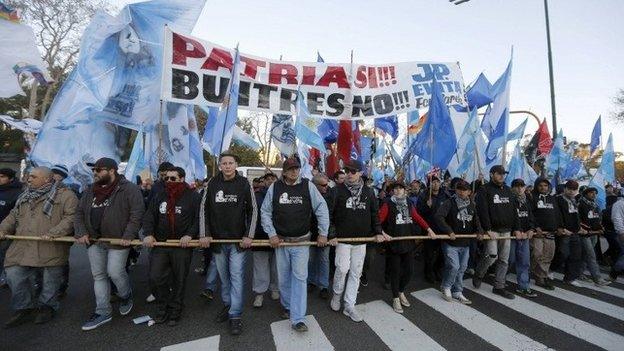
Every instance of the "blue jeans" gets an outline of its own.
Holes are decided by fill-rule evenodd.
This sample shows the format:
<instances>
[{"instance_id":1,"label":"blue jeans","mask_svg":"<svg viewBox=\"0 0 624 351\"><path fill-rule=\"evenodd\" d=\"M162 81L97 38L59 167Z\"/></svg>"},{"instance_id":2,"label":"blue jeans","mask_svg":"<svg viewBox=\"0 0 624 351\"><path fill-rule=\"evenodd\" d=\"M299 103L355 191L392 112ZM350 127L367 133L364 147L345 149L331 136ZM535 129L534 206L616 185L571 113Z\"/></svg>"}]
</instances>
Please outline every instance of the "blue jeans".
<instances>
[{"instance_id":1,"label":"blue jeans","mask_svg":"<svg viewBox=\"0 0 624 351\"><path fill-rule=\"evenodd\" d=\"M39 307L34 300L36 299L33 285L31 280L38 270L43 270L42 290L39 295L38 300L40 306L44 305L57 310L59 309L58 292L60 286L63 279L63 266L39 267L17 266L11 266L5 268L8 284L12 292L11 303L13 309L17 311L27 309L31 309Z\"/></svg>"},{"instance_id":2,"label":"blue jeans","mask_svg":"<svg viewBox=\"0 0 624 351\"><path fill-rule=\"evenodd\" d=\"M92 274L94 281L94 290L96 301L96 314L107 316L112 314L112 306L110 302L110 294L111 286L109 281L109 277L117 289L117 294L120 298L125 299L131 297L132 293L129 277L125 267L127 259L130 249L113 249L104 244L94 244L88 247L88 255Z\"/></svg>"},{"instance_id":3,"label":"blue jeans","mask_svg":"<svg viewBox=\"0 0 624 351\"><path fill-rule=\"evenodd\" d=\"M290 320L292 325L305 321L305 317L307 308L307 279L309 255L310 251L308 246L290 246L288 247L280 247L275 250L281 303L284 308L290 311Z\"/></svg>"},{"instance_id":4,"label":"blue jeans","mask_svg":"<svg viewBox=\"0 0 624 351\"><path fill-rule=\"evenodd\" d=\"M596 245L598 238L595 234L590 236L579 236L581 244L583 262L582 267L586 266L588 269L594 281L598 281L602 279L599 266L596 259L596 254L594 248ZM585 270L582 269L581 272Z\"/></svg>"},{"instance_id":5,"label":"blue jeans","mask_svg":"<svg viewBox=\"0 0 624 351\"><path fill-rule=\"evenodd\" d=\"M328 288L329 284L329 246L321 248L322 247L310 246L310 257L308 265L308 283L312 284L322 289Z\"/></svg>"},{"instance_id":6,"label":"blue jeans","mask_svg":"<svg viewBox=\"0 0 624 351\"><path fill-rule=\"evenodd\" d=\"M458 247L452 246L445 242L442 243L442 248L445 260L445 266L444 268L441 286L444 289L451 289L452 294L458 294L463 292L463 276L468 264L470 248L469 246L463 247Z\"/></svg>"},{"instance_id":7,"label":"blue jeans","mask_svg":"<svg viewBox=\"0 0 624 351\"><path fill-rule=\"evenodd\" d=\"M218 274L215 255L213 254L211 258L211 260L207 268L205 284L204 288L207 289L212 290L210 291L215 292L217 288Z\"/></svg>"},{"instance_id":8,"label":"blue jeans","mask_svg":"<svg viewBox=\"0 0 624 351\"><path fill-rule=\"evenodd\" d=\"M241 318L242 314L244 286L245 265L247 257L247 251L239 250L239 244L224 244L219 246L220 252L213 252L215 259L216 265L221 282L221 295L222 301L225 306L229 306L229 318L234 319Z\"/></svg>"},{"instance_id":9,"label":"blue jeans","mask_svg":"<svg viewBox=\"0 0 624 351\"><path fill-rule=\"evenodd\" d=\"M523 239L519 240L511 240L510 260L509 258L510 265L515 265L516 274L517 282L519 289L524 290L529 289L529 282L530 252L530 243L528 239Z\"/></svg>"}]
</instances>

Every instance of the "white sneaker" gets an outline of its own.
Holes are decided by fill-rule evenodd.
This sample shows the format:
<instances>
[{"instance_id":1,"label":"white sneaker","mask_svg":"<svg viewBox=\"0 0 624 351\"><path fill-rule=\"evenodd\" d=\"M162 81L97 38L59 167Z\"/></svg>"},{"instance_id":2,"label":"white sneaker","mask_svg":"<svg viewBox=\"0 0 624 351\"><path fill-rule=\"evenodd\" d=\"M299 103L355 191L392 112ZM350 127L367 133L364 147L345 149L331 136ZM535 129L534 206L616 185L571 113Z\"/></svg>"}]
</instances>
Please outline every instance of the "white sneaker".
<instances>
[{"instance_id":1,"label":"white sneaker","mask_svg":"<svg viewBox=\"0 0 624 351\"><path fill-rule=\"evenodd\" d=\"M345 307L343 311L343 314L347 316L352 320L355 322L361 322L364 320L354 307Z\"/></svg>"},{"instance_id":2,"label":"white sneaker","mask_svg":"<svg viewBox=\"0 0 624 351\"><path fill-rule=\"evenodd\" d=\"M280 295L279 291L272 291L271 294L271 299L274 300L278 300L280 299Z\"/></svg>"},{"instance_id":3,"label":"white sneaker","mask_svg":"<svg viewBox=\"0 0 624 351\"><path fill-rule=\"evenodd\" d=\"M444 299L449 302L452 302L453 299L452 296L450 289L447 288L442 290L442 294Z\"/></svg>"},{"instance_id":4,"label":"white sneaker","mask_svg":"<svg viewBox=\"0 0 624 351\"><path fill-rule=\"evenodd\" d=\"M151 302L155 301L155 296L152 294L151 294L146 298L146 302L148 303L152 303Z\"/></svg>"},{"instance_id":5,"label":"white sneaker","mask_svg":"<svg viewBox=\"0 0 624 351\"><path fill-rule=\"evenodd\" d=\"M340 295L333 294L330 304L331 309L336 312L340 311L341 306Z\"/></svg>"},{"instance_id":6,"label":"white sneaker","mask_svg":"<svg viewBox=\"0 0 624 351\"><path fill-rule=\"evenodd\" d=\"M603 279L599 279L599 280L594 282L595 285L598 286L606 286L612 283L610 281Z\"/></svg>"},{"instance_id":7,"label":"white sneaker","mask_svg":"<svg viewBox=\"0 0 624 351\"><path fill-rule=\"evenodd\" d=\"M573 280L568 282L566 282L570 285L577 287L581 287L582 286L577 280Z\"/></svg>"},{"instance_id":8,"label":"white sneaker","mask_svg":"<svg viewBox=\"0 0 624 351\"><path fill-rule=\"evenodd\" d=\"M463 304L468 305L472 304L472 301L466 298L462 293L457 293L459 294L454 294L453 297L455 299L459 302Z\"/></svg>"},{"instance_id":9,"label":"white sneaker","mask_svg":"<svg viewBox=\"0 0 624 351\"><path fill-rule=\"evenodd\" d=\"M396 313L400 313L401 314L404 312L402 308L401 301L400 303L400 298L393 298L393 309Z\"/></svg>"},{"instance_id":10,"label":"white sneaker","mask_svg":"<svg viewBox=\"0 0 624 351\"><path fill-rule=\"evenodd\" d=\"M263 295L261 294L259 294L255 296L253 303L253 307L257 308L261 308L263 305Z\"/></svg>"},{"instance_id":11,"label":"white sneaker","mask_svg":"<svg viewBox=\"0 0 624 351\"><path fill-rule=\"evenodd\" d=\"M553 280L554 280L554 274L553 272L549 272L547 275L548 279Z\"/></svg>"},{"instance_id":12,"label":"white sneaker","mask_svg":"<svg viewBox=\"0 0 624 351\"><path fill-rule=\"evenodd\" d=\"M410 307L411 305L407 298L403 292L402 291L399 295L399 299L401 304L402 305L406 307Z\"/></svg>"}]
</instances>

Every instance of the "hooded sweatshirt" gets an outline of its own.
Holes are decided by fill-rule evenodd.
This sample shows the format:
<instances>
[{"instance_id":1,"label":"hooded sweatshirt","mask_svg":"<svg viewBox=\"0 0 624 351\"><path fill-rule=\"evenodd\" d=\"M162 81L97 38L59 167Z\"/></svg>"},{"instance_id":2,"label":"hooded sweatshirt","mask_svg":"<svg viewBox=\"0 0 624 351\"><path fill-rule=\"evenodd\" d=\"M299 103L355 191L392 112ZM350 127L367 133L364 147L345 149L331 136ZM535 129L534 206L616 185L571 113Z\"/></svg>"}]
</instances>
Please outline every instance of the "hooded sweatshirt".
<instances>
[{"instance_id":1,"label":"hooded sweatshirt","mask_svg":"<svg viewBox=\"0 0 624 351\"><path fill-rule=\"evenodd\" d=\"M578 204L575 198L569 198L564 194L559 194L557 198L561 215L561 227L566 229L574 233L578 232L580 228L580 220L578 210Z\"/></svg>"},{"instance_id":2,"label":"hooded sweatshirt","mask_svg":"<svg viewBox=\"0 0 624 351\"><path fill-rule=\"evenodd\" d=\"M476 196L476 205L481 225L484 231L508 232L517 227L518 218L516 208L513 199L513 194L508 186L504 184L498 185L490 181L479 190Z\"/></svg>"},{"instance_id":3,"label":"hooded sweatshirt","mask_svg":"<svg viewBox=\"0 0 624 351\"><path fill-rule=\"evenodd\" d=\"M540 228L544 232L546 232L544 236L548 238L554 238L555 233L561 226L561 217L558 202L555 196L551 195L552 187L550 182L545 178L538 178L534 183L533 196L531 200L531 206L536 228ZM543 182L548 183L548 194L541 194L537 191L538 185Z\"/></svg>"},{"instance_id":4,"label":"hooded sweatshirt","mask_svg":"<svg viewBox=\"0 0 624 351\"><path fill-rule=\"evenodd\" d=\"M581 225L583 228L589 231L598 231L603 230L602 223L601 212L598 206L595 201L592 201L587 198L583 196L579 201L578 208ZM596 235L594 233L589 235Z\"/></svg>"},{"instance_id":5,"label":"hooded sweatshirt","mask_svg":"<svg viewBox=\"0 0 624 351\"><path fill-rule=\"evenodd\" d=\"M11 210L15 205L17 199L22 192L23 184L15 178L9 183L4 185L0 185L0 222L6 218Z\"/></svg>"}]
</instances>

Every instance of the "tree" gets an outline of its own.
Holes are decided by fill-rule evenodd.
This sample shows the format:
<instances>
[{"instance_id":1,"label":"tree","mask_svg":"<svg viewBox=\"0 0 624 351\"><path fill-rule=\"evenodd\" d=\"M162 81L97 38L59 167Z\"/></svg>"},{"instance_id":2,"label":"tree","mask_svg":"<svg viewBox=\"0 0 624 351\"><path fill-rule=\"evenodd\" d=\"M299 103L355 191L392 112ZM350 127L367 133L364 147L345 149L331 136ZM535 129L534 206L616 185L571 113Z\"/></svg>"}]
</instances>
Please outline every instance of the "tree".
<instances>
[{"instance_id":1,"label":"tree","mask_svg":"<svg viewBox=\"0 0 624 351\"><path fill-rule=\"evenodd\" d=\"M47 66L48 71L53 82L45 87L39 87L36 80L30 88L28 105L23 107L27 109L31 118L43 119L52 99L65 79L74 67L77 61L80 48L80 40L84 30L97 10L102 9L114 10L105 0L14 0L7 3L12 6L21 10L22 21L33 28L38 47L43 53L42 57ZM43 98L38 97L43 93Z\"/></svg>"},{"instance_id":2,"label":"tree","mask_svg":"<svg viewBox=\"0 0 624 351\"><path fill-rule=\"evenodd\" d=\"M624 123L624 89L620 88L613 99L613 103L614 103L616 109L611 115L611 119L616 122L619 123Z\"/></svg>"}]
</instances>

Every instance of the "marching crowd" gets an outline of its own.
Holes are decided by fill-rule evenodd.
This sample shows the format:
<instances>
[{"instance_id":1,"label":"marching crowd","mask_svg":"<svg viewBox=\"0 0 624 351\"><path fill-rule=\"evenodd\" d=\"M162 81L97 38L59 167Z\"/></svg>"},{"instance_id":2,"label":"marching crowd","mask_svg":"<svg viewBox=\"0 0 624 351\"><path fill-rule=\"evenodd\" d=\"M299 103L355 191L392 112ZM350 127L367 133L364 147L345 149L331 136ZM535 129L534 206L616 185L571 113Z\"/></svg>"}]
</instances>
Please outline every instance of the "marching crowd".
<instances>
[{"instance_id":1,"label":"marching crowd","mask_svg":"<svg viewBox=\"0 0 624 351\"><path fill-rule=\"evenodd\" d=\"M552 272L563 271L565 284L579 285L578 279L591 280L599 286L611 283L601 277L599 264L611 266L611 280L624 272L624 197L618 197L612 187L607 187L607 208L601 211L596 203L597 190L570 180L555 189L547 178L539 178L529 187L522 179L514 179L510 187L505 184L506 170L500 165L490 168L489 183L480 178L471 184L459 178L428 176L425 183L388 181L377 189L363 176L364 164L353 159L330 179L318 172L311 180L301 177L298 158L284 160L281 178L270 172L251 182L237 172L238 156L227 151L218 157L219 172L199 186L189 187L184 170L165 162L159 166L157 181L139 186L119 175L116 161L103 157L91 165L95 182L81 193L63 183L68 173L64 166L32 168L24 185L11 169L0 169L0 240L0 265L11 292L13 315L3 326L9 328L33 321L38 325L49 321L57 314L69 280L69 251L72 243L50 240L73 235L76 243L86 245L94 287L96 309L82 326L82 330L93 330L113 319L112 295L117 297L119 315L127 315L133 310L133 291L127 268L137 255L131 241L140 237L149 256L149 300L154 304L153 322L175 326L183 314L185 291L193 254L191 243L197 241L203 252L205 283L201 295L212 300L220 280L220 295L223 306L215 321L228 322L231 335L241 334L247 261L252 263L253 307L262 307L265 293L282 304L282 315L298 333L307 331L305 320L308 294L317 289L320 297L329 300L329 307L358 323L363 320L355 307L359 288L367 285L373 256L378 252L385 254L384 287L391 292L393 310L398 313L411 306L405 290L414 274L415 252L422 256L425 280L439 286L443 300L468 304L472 302L463 295L464 273L472 274L472 285L479 289L488 271L494 274L493 292L506 298L538 296L530 287L530 276L542 288L554 290ZM504 284L510 266L516 273L518 289L512 291ZM7 235L40 237L47 240L8 240ZM254 240L267 240L271 247L253 245ZM423 236L423 240L393 240L409 236ZM609 242L606 251L600 246L601 235ZM465 234L477 234L477 239L460 237ZM160 242L175 242L179 245L161 246ZM113 243L98 239L119 239ZM313 241L317 245L298 244ZM358 238L374 239L368 243ZM230 239L228 243L212 241Z\"/></svg>"}]
</instances>

